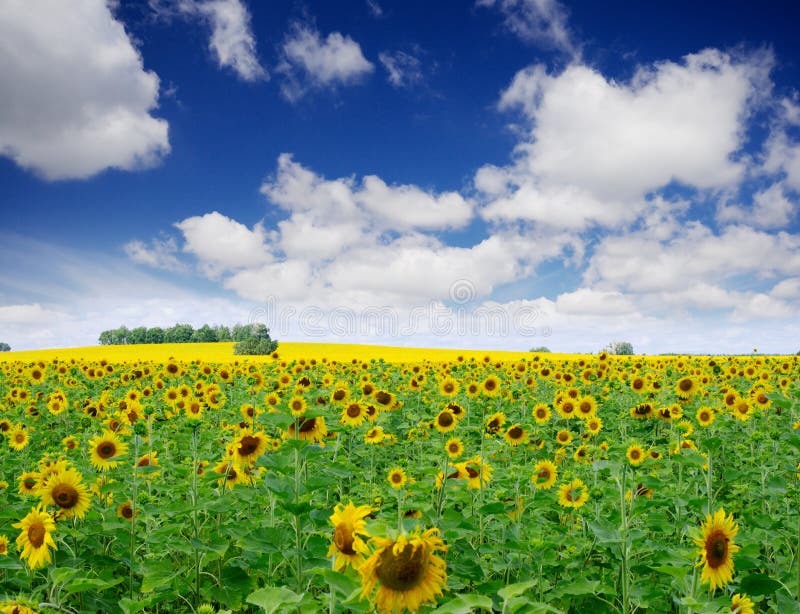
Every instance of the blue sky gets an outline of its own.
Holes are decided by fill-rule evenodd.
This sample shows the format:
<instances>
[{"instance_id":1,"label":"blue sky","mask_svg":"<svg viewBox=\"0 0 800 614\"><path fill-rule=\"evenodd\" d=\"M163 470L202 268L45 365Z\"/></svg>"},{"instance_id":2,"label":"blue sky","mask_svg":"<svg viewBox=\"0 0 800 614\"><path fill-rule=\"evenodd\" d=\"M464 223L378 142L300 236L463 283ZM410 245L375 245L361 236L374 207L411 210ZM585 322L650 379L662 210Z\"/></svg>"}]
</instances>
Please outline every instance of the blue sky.
<instances>
[{"instance_id":1,"label":"blue sky","mask_svg":"<svg viewBox=\"0 0 800 614\"><path fill-rule=\"evenodd\" d=\"M120 326L266 321L279 339L378 342L391 344L522 349L541 344L562 351L596 351L610 341L625 339L641 352L795 352L800 328L800 96L800 44L793 29L800 10L791 2L668 3L659 6L546 0L271 2L228 0L81 1L74 3L14 0L0 7L0 338L18 349L93 344L102 329Z\"/></svg>"}]
</instances>

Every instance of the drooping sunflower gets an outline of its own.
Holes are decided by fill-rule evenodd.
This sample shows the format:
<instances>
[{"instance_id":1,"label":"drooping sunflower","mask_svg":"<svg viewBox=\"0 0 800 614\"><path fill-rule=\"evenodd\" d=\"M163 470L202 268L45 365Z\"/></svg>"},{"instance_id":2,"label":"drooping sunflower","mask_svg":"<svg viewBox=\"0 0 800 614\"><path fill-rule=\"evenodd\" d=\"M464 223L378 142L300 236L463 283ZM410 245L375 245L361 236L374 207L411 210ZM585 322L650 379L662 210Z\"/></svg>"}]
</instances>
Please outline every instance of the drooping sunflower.
<instances>
[{"instance_id":1,"label":"drooping sunflower","mask_svg":"<svg viewBox=\"0 0 800 614\"><path fill-rule=\"evenodd\" d=\"M333 538L331 545L327 553L328 557L335 555L334 566L334 571L343 571L348 565L357 570L364 561L364 556L369 554L369 548L362 538L369 536L366 527L365 518L372 513L372 507L365 505L356 507L351 501L346 506L339 502L334 509L334 513L330 517L330 521L334 527Z\"/></svg>"},{"instance_id":2,"label":"drooping sunflower","mask_svg":"<svg viewBox=\"0 0 800 614\"><path fill-rule=\"evenodd\" d=\"M754 614L755 610L753 601L748 596L744 594L737 593L732 596L730 609L732 614Z\"/></svg>"},{"instance_id":3,"label":"drooping sunflower","mask_svg":"<svg viewBox=\"0 0 800 614\"><path fill-rule=\"evenodd\" d=\"M492 480L493 468L479 455L477 455L462 463L456 465L460 472L467 480L467 487L470 489L480 489L484 487Z\"/></svg>"},{"instance_id":4,"label":"drooping sunflower","mask_svg":"<svg viewBox=\"0 0 800 614\"><path fill-rule=\"evenodd\" d=\"M36 508L32 508L30 513L25 516L21 521L11 526L22 530L16 540L17 549L22 559L26 559L29 566L32 570L45 566L52 561L51 549L58 549L52 536L56 528L55 520L41 505Z\"/></svg>"},{"instance_id":5,"label":"drooping sunflower","mask_svg":"<svg viewBox=\"0 0 800 614\"><path fill-rule=\"evenodd\" d=\"M463 443L460 439L453 437L448 440L445 445L445 448L449 457L453 459L460 457L464 451L464 447Z\"/></svg>"},{"instance_id":6,"label":"drooping sunflower","mask_svg":"<svg viewBox=\"0 0 800 614\"><path fill-rule=\"evenodd\" d=\"M119 505L117 509L117 516L121 519L129 521L133 521L132 520L135 514L131 501L129 500Z\"/></svg>"},{"instance_id":7,"label":"drooping sunflower","mask_svg":"<svg viewBox=\"0 0 800 614\"><path fill-rule=\"evenodd\" d=\"M642 464L647 457L644 450L641 445L637 444L632 444L627 448L626 456L630 464L634 466L638 466Z\"/></svg>"},{"instance_id":8,"label":"drooping sunflower","mask_svg":"<svg viewBox=\"0 0 800 614\"><path fill-rule=\"evenodd\" d=\"M558 473L556 465L552 461L546 460L542 460L535 465L532 473L531 480L537 490L543 489L548 491L556 482Z\"/></svg>"},{"instance_id":9,"label":"drooping sunflower","mask_svg":"<svg viewBox=\"0 0 800 614\"><path fill-rule=\"evenodd\" d=\"M128 445L120 440L119 436L115 433L109 430L105 430L102 435L96 436L89 441L91 462L95 469L101 470L114 468L119 464L120 460L112 460L118 457L126 454L128 450Z\"/></svg>"},{"instance_id":10,"label":"drooping sunflower","mask_svg":"<svg viewBox=\"0 0 800 614\"><path fill-rule=\"evenodd\" d=\"M652 405L648 403L642 403L635 406L630 409L630 414L634 419L641 420L647 419L653 417L654 413L654 410Z\"/></svg>"},{"instance_id":11,"label":"drooping sunflower","mask_svg":"<svg viewBox=\"0 0 800 614\"><path fill-rule=\"evenodd\" d=\"M437 431L441 433L447 433L453 431L457 425L457 420L450 410L444 408L436 417L434 421L434 425Z\"/></svg>"},{"instance_id":12,"label":"drooping sunflower","mask_svg":"<svg viewBox=\"0 0 800 614\"><path fill-rule=\"evenodd\" d=\"M342 412L340 422L345 425L352 426L359 426L366 420L367 416L364 406L358 402L349 402Z\"/></svg>"},{"instance_id":13,"label":"drooping sunflower","mask_svg":"<svg viewBox=\"0 0 800 614\"><path fill-rule=\"evenodd\" d=\"M0 556L8 556L8 547L9 541L7 535L0 535Z\"/></svg>"},{"instance_id":14,"label":"drooping sunflower","mask_svg":"<svg viewBox=\"0 0 800 614\"><path fill-rule=\"evenodd\" d=\"M488 418L485 425L485 432L492 435L497 434L506 422L506 415L502 412L497 412Z\"/></svg>"},{"instance_id":15,"label":"drooping sunflower","mask_svg":"<svg viewBox=\"0 0 800 614\"><path fill-rule=\"evenodd\" d=\"M400 489L406 484L408 480L407 476L405 472L402 468L398 467L393 467L389 472L387 476L387 480L393 489Z\"/></svg>"},{"instance_id":16,"label":"drooping sunflower","mask_svg":"<svg viewBox=\"0 0 800 614\"><path fill-rule=\"evenodd\" d=\"M537 424L541 425L546 423L550 420L551 414L550 408L545 404L538 404L532 409L532 414Z\"/></svg>"},{"instance_id":17,"label":"drooping sunflower","mask_svg":"<svg viewBox=\"0 0 800 614\"><path fill-rule=\"evenodd\" d=\"M90 508L91 496L78 471L72 468L68 468L48 478L38 490L39 495L43 504L59 507L57 518L75 518L82 519Z\"/></svg>"},{"instance_id":18,"label":"drooping sunflower","mask_svg":"<svg viewBox=\"0 0 800 614\"><path fill-rule=\"evenodd\" d=\"M701 526L702 535L693 539L699 549L698 554L702 557L696 567L703 566L700 582L709 583L712 591L731 582L734 570L733 555L741 548L732 542L739 529L738 525L734 522L733 514L725 515L724 508L720 508L712 515L708 514Z\"/></svg>"},{"instance_id":19,"label":"drooping sunflower","mask_svg":"<svg viewBox=\"0 0 800 614\"><path fill-rule=\"evenodd\" d=\"M359 569L362 580L362 598L367 598L375 605L381 614L392 614L407 611L416 612L422 604L433 602L436 596L441 596L447 579L445 561L434 553L438 551L446 552L447 548L439 536L439 529L429 529L423 532L418 529L408 535L402 535L395 539L373 537L370 542L378 546L376 550Z\"/></svg>"},{"instance_id":20,"label":"drooping sunflower","mask_svg":"<svg viewBox=\"0 0 800 614\"><path fill-rule=\"evenodd\" d=\"M513 447L517 447L521 444L526 442L528 435L524 428L518 423L516 423L510 427L505 431L504 438L508 444L509 444Z\"/></svg>"},{"instance_id":21,"label":"drooping sunflower","mask_svg":"<svg viewBox=\"0 0 800 614\"><path fill-rule=\"evenodd\" d=\"M317 417L300 418L296 424L292 422L287 431L287 438L294 439L296 434L297 439L310 441L318 443L322 442L328 433L324 416L315 416Z\"/></svg>"},{"instance_id":22,"label":"drooping sunflower","mask_svg":"<svg viewBox=\"0 0 800 614\"><path fill-rule=\"evenodd\" d=\"M558 500L559 505L570 508L577 509L583 506L589 500L589 494L588 489L583 481L577 478L570 482L564 483L559 487Z\"/></svg>"}]
</instances>

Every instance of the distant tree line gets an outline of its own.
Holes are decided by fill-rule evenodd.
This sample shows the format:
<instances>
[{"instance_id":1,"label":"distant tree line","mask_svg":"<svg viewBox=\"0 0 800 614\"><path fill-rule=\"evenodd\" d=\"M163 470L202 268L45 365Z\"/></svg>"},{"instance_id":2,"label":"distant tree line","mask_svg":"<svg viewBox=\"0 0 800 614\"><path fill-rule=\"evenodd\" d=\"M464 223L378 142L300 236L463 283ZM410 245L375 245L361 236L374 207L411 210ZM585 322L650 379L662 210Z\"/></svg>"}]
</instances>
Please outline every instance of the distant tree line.
<instances>
[{"instance_id":1,"label":"distant tree line","mask_svg":"<svg viewBox=\"0 0 800 614\"><path fill-rule=\"evenodd\" d=\"M107 345L182 343L237 342L233 352L240 355L267 354L274 352L279 343L271 339L266 325L260 323L246 324L236 324L232 328L222 325L210 326L206 324L196 329L190 325L180 323L168 328L154 327L139 327L130 329L125 326L102 332L99 337L99 344Z\"/></svg>"},{"instance_id":2,"label":"distant tree line","mask_svg":"<svg viewBox=\"0 0 800 614\"><path fill-rule=\"evenodd\" d=\"M0 342L0 352L6 352L11 351L11 347L8 343L2 342Z\"/></svg>"}]
</instances>

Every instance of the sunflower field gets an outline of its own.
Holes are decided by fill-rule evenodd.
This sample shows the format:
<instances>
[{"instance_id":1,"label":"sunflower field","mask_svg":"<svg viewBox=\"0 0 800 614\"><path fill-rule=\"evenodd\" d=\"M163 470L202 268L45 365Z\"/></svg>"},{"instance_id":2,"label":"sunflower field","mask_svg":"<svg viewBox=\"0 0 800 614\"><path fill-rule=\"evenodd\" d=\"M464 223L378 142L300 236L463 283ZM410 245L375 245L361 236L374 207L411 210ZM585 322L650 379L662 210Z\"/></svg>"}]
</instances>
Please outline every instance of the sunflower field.
<instances>
[{"instance_id":1,"label":"sunflower field","mask_svg":"<svg viewBox=\"0 0 800 614\"><path fill-rule=\"evenodd\" d=\"M713 357L518 354L510 355L408 353L399 361L320 353L259 359L115 357L109 347L77 356L7 357L0 364L0 612L160 612L332 612L526 613L531 612L800 612L800 393L797 357L741 356Z\"/></svg>"}]
</instances>

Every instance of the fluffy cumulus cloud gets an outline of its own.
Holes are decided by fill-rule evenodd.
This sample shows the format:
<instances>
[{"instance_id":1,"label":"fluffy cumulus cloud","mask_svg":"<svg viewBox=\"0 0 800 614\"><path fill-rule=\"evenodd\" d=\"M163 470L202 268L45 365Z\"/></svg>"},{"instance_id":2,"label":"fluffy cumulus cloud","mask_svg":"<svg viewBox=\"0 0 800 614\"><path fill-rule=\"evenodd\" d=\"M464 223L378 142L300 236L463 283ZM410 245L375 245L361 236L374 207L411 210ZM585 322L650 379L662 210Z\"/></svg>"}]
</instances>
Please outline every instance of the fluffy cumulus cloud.
<instances>
[{"instance_id":1,"label":"fluffy cumulus cloud","mask_svg":"<svg viewBox=\"0 0 800 614\"><path fill-rule=\"evenodd\" d=\"M152 268L178 272L187 270L186 265L177 258L178 246L174 237L168 237L152 239L149 244L138 240L129 241L123 247L125 253L133 262L146 265Z\"/></svg>"},{"instance_id":2,"label":"fluffy cumulus cloud","mask_svg":"<svg viewBox=\"0 0 800 614\"><path fill-rule=\"evenodd\" d=\"M154 165L170 151L167 122L152 115L158 104L159 80L155 73L144 70L141 56L120 22L116 20L104 0L79 0L67 3L56 0L10 0L0 5L0 124L0 153L48 179L86 178L108 168L131 170Z\"/></svg>"},{"instance_id":3,"label":"fluffy cumulus cloud","mask_svg":"<svg viewBox=\"0 0 800 614\"><path fill-rule=\"evenodd\" d=\"M339 86L355 84L374 70L374 65L364 57L360 45L349 36L334 31L323 38L317 29L310 25L297 23L292 28L281 46L282 58L277 70L285 77L280 91L288 101L297 101L311 89L335 88Z\"/></svg>"}]
</instances>

